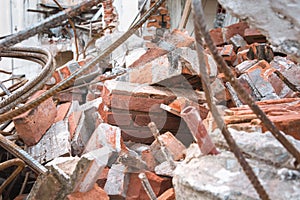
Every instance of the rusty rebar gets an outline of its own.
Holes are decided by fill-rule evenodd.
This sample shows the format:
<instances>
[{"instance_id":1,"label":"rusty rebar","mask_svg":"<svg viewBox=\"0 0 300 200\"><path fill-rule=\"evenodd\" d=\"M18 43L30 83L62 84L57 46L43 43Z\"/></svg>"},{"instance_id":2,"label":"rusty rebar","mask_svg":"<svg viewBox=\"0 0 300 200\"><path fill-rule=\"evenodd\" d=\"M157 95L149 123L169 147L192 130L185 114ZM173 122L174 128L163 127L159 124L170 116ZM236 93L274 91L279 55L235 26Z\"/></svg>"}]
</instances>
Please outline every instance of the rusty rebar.
<instances>
[{"instance_id":1,"label":"rusty rebar","mask_svg":"<svg viewBox=\"0 0 300 200\"><path fill-rule=\"evenodd\" d=\"M76 52L76 60L77 62L79 57L79 53L78 40L77 33L74 23L70 17L68 17L68 21L71 26L74 33L75 48ZM57 0L53 0L57 6L58 6L61 11L65 10L64 9L58 2Z\"/></svg>"},{"instance_id":2,"label":"rusty rebar","mask_svg":"<svg viewBox=\"0 0 300 200\"><path fill-rule=\"evenodd\" d=\"M138 30L138 28L144 24L148 19L166 0L158 0L140 19L139 21L135 23L133 27L131 28L126 32L118 39L103 51L96 57L84 66L72 74L67 78L62 81L58 84L54 86L34 100L25 104L24 106L20 107L17 109L4 113L0 115L0 123L4 122L13 118L14 117L19 115L35 107L50 97L54 95L60 91L68 87L81 75L93 66L94 66L100 61L104 59L118 47L124 42L133 34Z\"/></svg>"},{"instance_id":3,"label":"rusty rebar","mask_svg":"<svg viewBox=\"0 0 300 200\"><path fill-rule=\"evenodd\" d=\"M25 151L20 147L11 141L6 138L1 134L0 135L0 146L16 157L19 158L25 162L35 173L39 174L43 174L47 172L48 170L42 165L34 159Z\"/></svg>"},{"instance_id":4,"label":"rusty rebar","mask_svg":"<svg viewBox=\"0 0 300 200\"><path fill-rule=\"evenodd\" d=\"M209 83L210 83L206 67L204 56L204 52L202 40L202 35L206 36L207 32L206 31L206 25L203 12L202 5L201 1L197 0L193 0L192 6L193 6L194 25L195 29L196 46L198 57L201 76L202 86L205 92L206 99L211 112L218 126L222 131L222 133L231 150L234 154L241 166L256 191L261 199L265 200L270 199L268 195L250 166L245 159L243 155L232 136L226 126L218 111L216 106L213 101L211 88Z\"/></svg>"},{"instance_id":5,"label":"rusty rebar","mask_svg":"<svg viewBox=\"0 0 300 200\"><path fill-rule=\"evenodd\" d=\"M9 36L1 40L0 41L0 51L1 51L22 41L39 33L49 29L60 25L62 21L67 20L67 19L77 15L87 10L101 2L101 0L90 0L88 1L84 1L81 3L77 5L60 12L52 16L47 18L36 24L31 27L30 27L15 34Z\"/></svg>"},{"instance_id":6,"label":"rusty rebar","mask_svg":"<svg viewBox=\"0 0 300 200\"><path fill-rule=\"evenodd\" d=\"M29 82L23 87L18 90L0 102L0 113L6 112L15 107L16 105L25 100L31 95L43 86L46 81L50 78L55 69L55 65L53 63L53 57L49 50L41 48L33 47L11 47L0 52L0 56L5 57L10 57L19 58L36 62L42 65L42 70L39 75Z\"/></svg>"},{"instance_id":7,"label":"rusty rebar","mask_svg":"<svg viewBox=\"0 0 300 200\"><path fill-rule=\"evenodd\" d=\"M13 159L6 161L2 163L0 163L0 171L1 171L12 166L17 166L17 167L9 177L4 181L0 187L0 193L1 195L6 186L8 186L19 173L24 169L25 165L25 164L21 159L17 158L16 158L14 159Z\"/></svg>"},{"instance_id":8,"label":"rusty rebar","mask_svg":"<svg viewBox=\"0 0 300 200\"><path fill-rule=\"evenodd\" d=\"M295 84L291 83L280 71L276 70L274 72L278 77L280 79L294 92L295 92L299 95L298 96L300 95L298 94L300 91Z\"/></svg>"},{"instance_id":9,"label":"rusty rebar","mask_svg":"<svg viewBox=\"0 0 300 200\"><path fill-rule=\"evenodd\" d=\"M300 153L294 146L277 128L274 124L260 108L255 102L251 96L245 91L241 85L234 76L231 70L227 65L223 58L219 54L217 49L213 42L211 37L204 24L201 24L199 28L200 28L206 44L213 56L217 64L219 72L224 73L227 80L232 86L237 93L240 99L245 103L246 103L262 122L264 125L272 134L287 150L296 160L298 165L300 163ZM201 12L197 18L203 22L204 22L204 18Z\"/></svg>"}]
</instances>

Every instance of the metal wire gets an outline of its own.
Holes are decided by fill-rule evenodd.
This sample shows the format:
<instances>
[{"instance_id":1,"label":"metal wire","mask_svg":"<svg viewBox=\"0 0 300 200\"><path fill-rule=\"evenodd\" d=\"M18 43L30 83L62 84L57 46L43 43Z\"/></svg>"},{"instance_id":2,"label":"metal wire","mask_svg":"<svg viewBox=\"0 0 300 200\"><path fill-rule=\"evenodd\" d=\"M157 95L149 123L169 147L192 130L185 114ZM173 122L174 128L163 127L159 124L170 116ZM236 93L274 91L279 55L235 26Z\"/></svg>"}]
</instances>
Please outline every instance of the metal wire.
<instances>
[{"instance_id":1,"label":"metal wire","mask_svg":"<svg viewBox=\"0 0 300 200\"><path fill-rule=\"evenodd\" d=\"M0 115L0 123L4 122L29 110L35 107L50 97L54 95L60 91L70 86L76 79L77 78L89 69L97 64L97 63L105 58L124 42L133 34L134 34L136 30L144 24L148 19L165 1L166 0L159 0L142 16L141 16L140 20L137 22L126 32L118 39L107 48L99 55L77 71L72 74L67 78L62 81L58 84L54 86L36 99L32 101L27 103L23 106L17 109L4 113Z\"/></svg>"}]
</instances>

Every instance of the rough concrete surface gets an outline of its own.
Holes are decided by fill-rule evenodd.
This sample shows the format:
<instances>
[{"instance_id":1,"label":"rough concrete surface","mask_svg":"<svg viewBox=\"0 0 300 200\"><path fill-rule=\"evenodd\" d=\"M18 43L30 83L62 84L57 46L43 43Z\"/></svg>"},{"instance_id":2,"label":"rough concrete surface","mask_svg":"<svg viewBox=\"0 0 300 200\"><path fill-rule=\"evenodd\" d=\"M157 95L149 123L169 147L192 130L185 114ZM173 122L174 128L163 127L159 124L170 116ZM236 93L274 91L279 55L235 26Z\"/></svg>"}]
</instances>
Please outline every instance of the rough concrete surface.
<instances>
[{"instance_id":1,"label":"rough concrete surface","mask_svg":"<svg viewBox=\"0 0 300 200\"><path fill-rule=\"evenodd\" d=\"M300 1L291 0L287 0L283 2L279 0L241 0L219 0L219 3L228 11L232 14L242 19L247 21L250 25L255 27L261 30L268 38L271 43L276 46L279 46L280 49L285 52L293 55L300 61L300 15L299 17L300 9Z\"/></svg>"},{"instance_id":2,"label":"rough concrete surface","mask_svg":"<svg viewBox=\"0 0 300 200\"><path fill-rule=\"evenodd\" d=\"M253 187L234 156L231 152L222 150L219 155L213 156L203 156L194 143L187 151L187 156L183 162L177 166L174 172L173 182L176 195L176 199L200 199L204 200L219 199L231 199L235 200L250 199L259 199L259 198ZM247 153L249 158L247 160L269 195L271 199L300 199L300 189L299 191L300 181L299 170L291 170L286 167L292 167L287 164L287 160L291 161L290 156L270 134L253 133L253 134L239 132L231 130L235 139L242 150ZM212 136L215 142L220 145L220 140L224 140L220 132L214 132ZM299 148L299 142L292 139L295 145ZM220 138L216 140L216 135Z\"/></svg>"}]
</instances>

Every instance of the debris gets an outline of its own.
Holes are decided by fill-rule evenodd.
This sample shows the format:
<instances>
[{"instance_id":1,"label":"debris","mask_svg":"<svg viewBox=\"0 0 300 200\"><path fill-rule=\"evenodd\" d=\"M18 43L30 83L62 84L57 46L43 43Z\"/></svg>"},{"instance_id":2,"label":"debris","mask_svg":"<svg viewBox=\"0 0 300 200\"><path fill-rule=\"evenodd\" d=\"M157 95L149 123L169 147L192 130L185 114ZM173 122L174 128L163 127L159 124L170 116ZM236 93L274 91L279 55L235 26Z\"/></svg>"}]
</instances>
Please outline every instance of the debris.
<instances>
[{"instance_id":1,"label":"debris","mask_svg":"<svg viewBox=\"0 0 300 200\"><path fill-rule=\"evenodd\" d=\"M240 20L228 14L239 9L240 5L227 11L218 3L215 24L219 27L206 32L203 14L199 1L186 1L186 9L181 11L182 1L142 1L129 3L139 7L135 19L126 20L130 29L124 33L116 30L121 30L125 16L123 3L110 0L87 2L94 7L79 11L81 5L70 1L60 2L43 0L37 9L28 9L33 15L38 13L48 18L26 30L10 36L3 36L1 42L6 46L16 43L17 38L23 40L43 28L39 33L38 41L50 51L39 48L19 47L1 48L1 57L20 58L38 63L42 69L39 75L32 81L26 75L15 75L16 67L12 66L12 72L0 69L0 75L11 76L5 80L0 80L2 90L0 106L0 146L5 149L0 154L3 164L16 158L22 161L22 170L17 177L11 168L3 169L0 179L6 180L1 187L3 199L27 198L32 199L175 199L248 198L252 199L263 198L299 199L298 191L299 167L300 82L298 77L299 65L296 53L288 53L282 49L297 51L297 44L280 36L283 46L272 46L275 33L265 35L265 23L254 26L250 18ZM295 17L292 9L291 16L281 16L283 12L276 0L272 0L275 9L279 9L279 17L288 22ZM193 2L195 26L191 27L192 18L188 16ZM77 12L70 22L70 16L59 12L64 9L67 14ZM26 129L20 125L22 121L28 121ZM42 88L39 95L31 97L34 92ZM252 13L261 8L256 8L245 12ZM13 180L8 188L5 183ZM288 4L287 8L293 8L294 4ZM221 0L229 8L229 3ZM271 12L268 4L266 12ZM57 19L64 19L57 24Z\"/></svg>"},{"instance_id":2,"label":"debris","mask_svg":"<svg viewBox=\"0 0 300 200\"><path fill-rule=\"evenodd\" d=\"M42 137L46 132L48 128L52 125L55 119L57 113L55 105L51 97L49 99L42 103L37 107L19 116L14 118L14 124L19 136L24 142L26 145L31 146L37 143ZM33 100L42 94L45 91L39 91L33 95L29 101Z\"/></svg>"},{"instance_id":3,"label":"debris","mask_svg":"<svg viewBox=\"0 0 300 200\"><path fill-rule=\"evenodd\" d=\"M218 152L210 138L205 127L202 122L199 112L196 108L192 107L186 107L185 109L181 111L181 115L187 124L191 132L201 151L204 155L211 154L218 154Z\"/></svg>"}]
</instances>

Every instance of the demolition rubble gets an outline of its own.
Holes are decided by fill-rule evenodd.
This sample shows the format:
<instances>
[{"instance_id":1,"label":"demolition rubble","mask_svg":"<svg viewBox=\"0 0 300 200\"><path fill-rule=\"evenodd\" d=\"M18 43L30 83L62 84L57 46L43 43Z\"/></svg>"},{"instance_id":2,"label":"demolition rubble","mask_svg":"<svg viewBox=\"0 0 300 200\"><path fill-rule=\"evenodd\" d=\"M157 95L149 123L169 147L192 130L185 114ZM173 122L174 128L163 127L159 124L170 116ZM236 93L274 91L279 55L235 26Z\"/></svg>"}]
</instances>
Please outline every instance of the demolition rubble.
<instances>
[{"instance_id":1,"label":"demolition rubble","mask_svg":"<svg viewBox=\"0 0 300 200\"><path fill-rule=\"evenodd\" d=\"M93 9L91 26L86 22L76 22L75 27L84 32L92 27L93 37L93 44L83 50L85 56L54 68L45 82L32 93L15 104L20 108L2 111L0 118L2 122L0 144L7 153L2 153L1 174L2 183L1 190L3 199L70 199L115 199L142 200L155 199L162 200L185 199L257 199L261 198L249 177L244 171L231 146L223 136L209 108L200 70L195 38L188 32L177 29L170 30L170 19L166 4L161 4L156 12L150 18L146 28L147 35L134 34L102 58L113 43L126 34L113 30L117 16L110 1L103 1L102 6L105 18L101 20L95 17L97 10ZM226 27L211 29L209 34L217 48L218 54L223 58L238 82L292 146L300 150L300 108L300 66L294 58L271 45L266 36L244 20ZM265 123L238 93L225 75L218 68L219 64L215 60L207 45L203 44L204 62L208 75L213 99L224 122L252 170L270 199L300 199L300 176L298 159L272 135ZM5 120L5 115L32 104L29 110ZM99 28L100 23L106 23L111 29L108 34L104 29L104 24ZM5 50L7 43L3 42L4 46L0 48L4 56L10 52ZM48 8L43 11L50 14L51 5L43 4ZM45 64L46 55L42 54L41 63ZM15 157L20 160L12 163L7 163ZM13 165L19 166L15 171L10 170ZM162 1L150 1L154 6ZM55 6L55 15L61 15ZM13 87L6 89L13 93ZM12 52L19 51L9 47Z\"/></svg>"}]
</instances>

